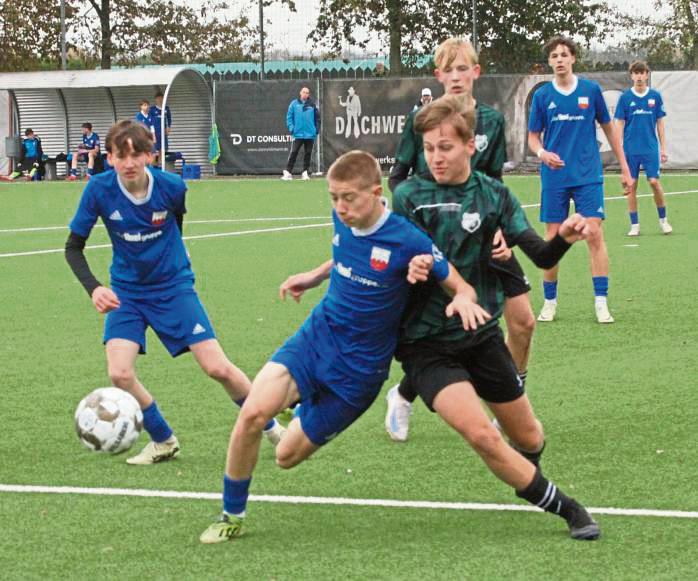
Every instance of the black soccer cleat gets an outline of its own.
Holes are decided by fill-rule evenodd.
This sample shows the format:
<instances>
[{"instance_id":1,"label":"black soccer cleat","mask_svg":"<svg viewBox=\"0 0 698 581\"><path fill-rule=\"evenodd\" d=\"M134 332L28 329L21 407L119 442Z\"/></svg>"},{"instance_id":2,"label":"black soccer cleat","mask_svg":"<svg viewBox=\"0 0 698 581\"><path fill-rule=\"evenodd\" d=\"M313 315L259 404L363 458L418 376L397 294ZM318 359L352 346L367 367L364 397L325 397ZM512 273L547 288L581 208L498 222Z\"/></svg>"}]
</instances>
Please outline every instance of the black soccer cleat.
<instances>
[{"instance_id":1,"label":"black soccer cleat","mask_svg":"<svg viewBox=\"0 0 698 581\"><path fill-rule=\"evenodd\" d=\"M567 520L571 538L577 540L596 540L600 537L601 533L599 525L593 519L586 509L574 499L570 499L574 505L571 516Z\"/></svg>"}]
</instances>

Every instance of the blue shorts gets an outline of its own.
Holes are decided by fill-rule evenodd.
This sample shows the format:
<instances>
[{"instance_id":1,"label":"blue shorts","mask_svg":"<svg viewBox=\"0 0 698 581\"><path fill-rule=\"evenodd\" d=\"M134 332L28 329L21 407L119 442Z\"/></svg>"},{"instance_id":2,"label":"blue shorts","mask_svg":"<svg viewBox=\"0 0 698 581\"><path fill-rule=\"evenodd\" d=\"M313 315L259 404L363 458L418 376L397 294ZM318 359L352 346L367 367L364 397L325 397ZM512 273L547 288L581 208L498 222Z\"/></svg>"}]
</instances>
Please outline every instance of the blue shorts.
<instances>
[{"instance_id":1,"label":"blue shorts","mask_svg":"<svg viewBox=\"0 0 698 581\"><path fill-rule=\"evenodd\" d=\"M626 155L626 159L629 166L631 177L635 180L637 180L639 176L641 167L645 172L645 174L648 179L653 178L659 178L660 174L660 165L659 152L651 154L635 155Z\"/></svg>"},{"instance_id":2,"label":"blue shorts","mask_svg":"<svg viewBox=\"0 0 698 581\"><path fill-rule=\"evenodd\" d=\"M108 313L105 323L104 344L113 339L126 339L139 344L141 354L146 353L146 342L145 333L148 326L152 328L170 354L175 357L189 350L189 346L209 339L215 339L215 334L207 314L194 289L190 289L155 298L137 299L117 295L121 303L119 308Z\"/></svg>"},{"instance_id":3,"label":"blue shorts","mask_svg":"<svg viewBox=\"0 0 698 581\"><path fill-rule=\"evenodd\" d=\"M541 198L540 221L544 223L561 223L569 216L570 200L574 200L575 211L586 218L598 218L605 219L603 182L572 187L556 189L543 189Z\"/></svg>"},{"instance_id":4,"label":"blue shorts","mask_svg":"<svg viewBox=\"0 0 698 581\"><path fill-rule=\"evenodd\" d=\"M373 402L378 394L383 382L365 386L365 397L354 405L347 402L338 394L348 390L355 391L360 379L350 377L337 370L330 359L325 356L321 357L313 347L312 337L304 326L299 331L285 342L271 357L271 361L285 366L297 384L301 400L299 417L303 431L313 444L322 446L335 437L359 418Z\"/></svg>"}]
</instances>

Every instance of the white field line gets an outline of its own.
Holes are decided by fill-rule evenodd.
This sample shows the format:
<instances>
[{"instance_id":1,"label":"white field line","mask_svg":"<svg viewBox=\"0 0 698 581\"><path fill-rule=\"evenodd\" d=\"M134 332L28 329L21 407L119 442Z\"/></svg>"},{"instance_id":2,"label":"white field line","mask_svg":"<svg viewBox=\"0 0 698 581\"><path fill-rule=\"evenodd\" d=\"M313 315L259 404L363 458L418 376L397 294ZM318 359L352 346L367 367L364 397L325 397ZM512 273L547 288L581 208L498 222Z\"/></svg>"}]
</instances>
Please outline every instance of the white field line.
<instances>
[{"instance_id":1,"label":"white field line","mask_svg":"<svg viewBox=\"0 0 698 581\"><path fill-rule=\"evenodd\" d=\"M332 223L316 224L262 229L232 232L217 233L191 236L184 236L183 240L189 240L213 238L239 236L243 235L276 232L332 226ZM36 255L60 253L65 252L63 247L58 249L52 249L0 254L0 259L7 258ZM107 248L111 248L112 244L103 244L101 245L92 245L84 247L86 250Z\"/></svg>"},{"instance_id":2,"label":"white field line","mask_svg":"<svg viewBox=\"0 0 698 581\"><path fill-rule=\"evenodd\" d=\"M542 512L539 508L527 505L484 503L441 502L429 501L405 501L385 499L363 499L336 497L250 495L250 502L267 502L271 503L374 507L449 510L460 510ZM221 501L221 493L187 492L160 490L112 488L93 488L58 486L16 485L0 484L0 493L36 493L139 497ZM661 510L651 509L627 509L600 507L587 509L593 514L602 515L698 519L698 511Z\"/></svg>"},{"instance_id":3,"label":"white field line","mask_svg":"<svg viewBox=\"0 0 698 581\"><path fill-rule=\"evenodd\" d=\"M183 236L184 240L188 240L236 236L261 233L277 232L301 229L323 227L331 226L331 223L316 224L263 229L209 234L193 236ZM0 259L26 256L50 254L60 253L64 252L64 248L52 249L0 254ZM678 195L694 193L698 193L698 190L686 190L688 191L670 192L665 192L665 196ZM95 249L110 248L112 244L104 244L102 245L96 245L86 246L86 249ZM604 198L608 201L620 200L625 198L623 195ZM522 205L522 208L527 209L536 208L541 205L538 203L534 204ZM653 194L640 194L636 197L649 197ZM65 227L46 227L47 230L54 229L62 229ZM189 223L212 223L209 221L186 222ZM267 221L270 219L254 219L252 220ZM10 230L0 230L0 233L5 232L10 232ZM309 216L307 219L314 219ZM295 219L304 219L302 218L292 218Z\"/></svg>"}]
</instances>

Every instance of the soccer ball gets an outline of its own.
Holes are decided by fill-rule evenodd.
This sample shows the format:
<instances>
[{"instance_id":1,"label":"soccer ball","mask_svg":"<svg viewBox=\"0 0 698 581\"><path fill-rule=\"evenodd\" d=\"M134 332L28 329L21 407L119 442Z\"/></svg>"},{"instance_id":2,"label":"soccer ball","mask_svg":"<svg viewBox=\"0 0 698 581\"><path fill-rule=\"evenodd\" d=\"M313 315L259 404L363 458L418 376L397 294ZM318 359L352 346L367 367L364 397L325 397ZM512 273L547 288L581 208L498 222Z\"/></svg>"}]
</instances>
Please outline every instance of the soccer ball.
<instances>
[{"instance_id":1,"label":"soccer ball","mask_svg":"<svg viewBox=\"0 0 698 581\"><path fill-rule=\"evenodd\" d=\"M143 424L143 416L138 403L134 397L126 391L113 387L97 388L86 396L79 404L75 413L75 428L81 443L91 450L115 454L128 450L138 438Z\"/></svg>"}]
</instances>

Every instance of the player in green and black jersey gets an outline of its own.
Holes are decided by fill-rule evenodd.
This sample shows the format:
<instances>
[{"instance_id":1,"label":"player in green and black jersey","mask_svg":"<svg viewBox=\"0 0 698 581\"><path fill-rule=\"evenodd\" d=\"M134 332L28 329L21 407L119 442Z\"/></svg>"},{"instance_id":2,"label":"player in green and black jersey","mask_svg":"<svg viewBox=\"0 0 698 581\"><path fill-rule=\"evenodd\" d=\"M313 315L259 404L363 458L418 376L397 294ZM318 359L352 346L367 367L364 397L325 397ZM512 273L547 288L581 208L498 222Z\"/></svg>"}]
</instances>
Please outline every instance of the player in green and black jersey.
<instances>
[{"instance_id":1,"label":"player in green and black jersey","mask_svg":"<svg viewBox=\"0 0 698 581\"><path fill-rule=\"evenodd\" d=\"M531 227L517 200L503 184L478 172L471 172L469 162L474 150L474 112L471 98L447 95L426 107L415 118L415 129L423 135L427 162L434 179L426 180L417 176L400 184L394 195L393 209L427 232L449 261L476 290L480 304L492 315L492 319L473 332L460 329L445 316L446 295L432 288L419 307L410 306L404 321L396 357L400 360L408 380L429 408L437 413L471 445L495 475L515 489L517 496L566 519L573 539L593 540L599 537L600 529L581 504L565 495L543 476L538 463L544 444L542 426L535 416L497 322L504 303L500 279L490 268L495 233L501 229L509 246L517 245L542 269L557 263L573 242L583 237L587 231L585 219L576 214L566 220L555 237L546 243ZM480 405L480 398L485 401L512 443L507 443ZM426 279L433 258L425 255L417 278Z\"/></svg>"}]
</instances>

